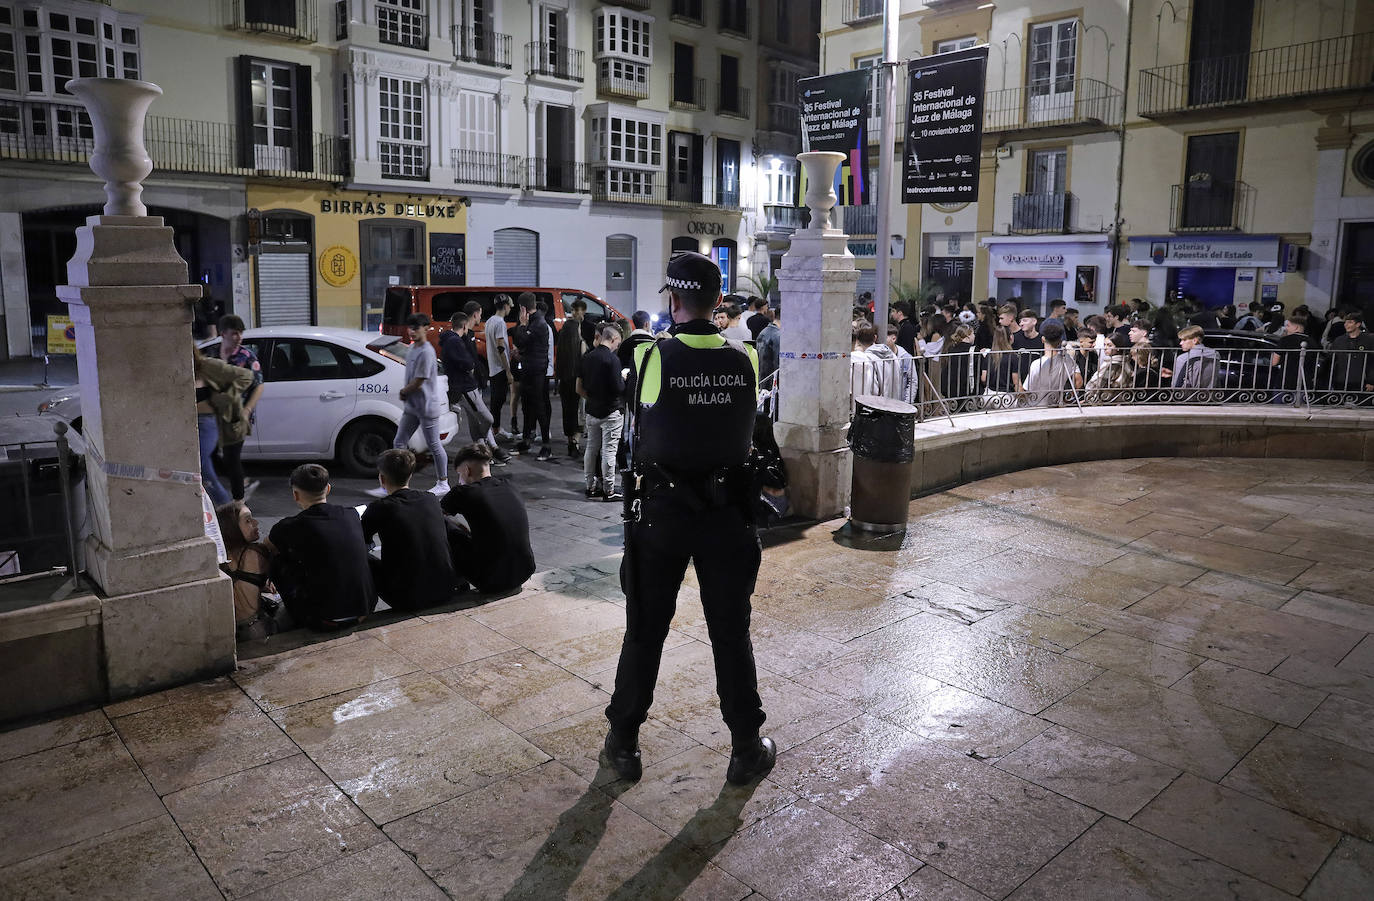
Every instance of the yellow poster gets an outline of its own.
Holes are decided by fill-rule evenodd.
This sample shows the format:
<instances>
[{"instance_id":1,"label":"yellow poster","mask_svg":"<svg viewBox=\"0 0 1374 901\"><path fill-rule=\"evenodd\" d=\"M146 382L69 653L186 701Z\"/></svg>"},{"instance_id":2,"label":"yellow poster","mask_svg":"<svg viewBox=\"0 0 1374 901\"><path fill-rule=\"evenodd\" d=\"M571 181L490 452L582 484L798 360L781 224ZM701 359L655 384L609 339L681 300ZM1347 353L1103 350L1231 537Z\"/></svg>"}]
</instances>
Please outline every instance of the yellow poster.
<instances>
[{"instance_id":1,"label":"yellow poster","mask_svg":"<svg viewBox=\"0 0 1374 901\"><path fill-rule=\"evenodd\" d=\"M327 247L319 256L319 271L322 278L329 284L335 287L342 287L350 283L357 273L358 263L356 256L348 248L338 245Z\"/></svg>"},{"instance_id":2,"label":"yellow poster","mask_svg":"<svg viewBox=\"0 0 1374 901\"><path fill-rule=\"evenodd\" d=\"M76 343L75 328L69 316L49 315L47 319L47 354L76 354Z\"/></svg>"}]
</instances>

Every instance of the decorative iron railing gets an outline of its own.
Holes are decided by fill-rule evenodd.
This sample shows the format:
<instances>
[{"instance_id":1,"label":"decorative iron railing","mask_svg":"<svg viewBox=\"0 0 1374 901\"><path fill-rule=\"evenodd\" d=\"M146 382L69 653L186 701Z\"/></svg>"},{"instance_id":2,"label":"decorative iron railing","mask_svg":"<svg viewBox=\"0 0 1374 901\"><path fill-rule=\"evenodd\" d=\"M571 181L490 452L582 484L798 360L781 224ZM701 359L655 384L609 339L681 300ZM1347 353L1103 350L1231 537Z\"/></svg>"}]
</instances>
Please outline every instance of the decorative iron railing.
<instances>
[{"instance_id":1,"label":"decorative iron railing","mask_svg":"<svg viewBox=\"0 0 1374 901\"><path fill-rule=\"evenodd\" d=\"M590 189L587 164L578 162L540 158L526 158L525 189L567 193L588 193Z\"/></svg>"},{"instance_id":2,"label":"decorative iron railing","mask_svg":"<svg viewBox=\"0 0 1374 901\"><path fill-rule=\"evenodd\" d=\"M454 26L452 31L454 59L496 68L509 69L513 68L512 45L512 36L487 29L476 29L463 26Z\"/></svg>"},{"instance_id":3,"label":"decorative iron railing","mask_svg":"<svg viewBox=\"0 0 1374 901\"><path fill-rule=\"evenodd\" d=\"M750 106L752 94L751 88L738 85L731 87L723 83L718 86L717 105L716 112L722 115L744 118L748 118L751 114Z\"/></svg>"},{"instance_id":4,"label":"decorative iron railing","mask_svg":"<svg viewBox=\"0 0 1374 901\"><path fill-rule=\"evenodd\" d=\"M1018 131L1075 125L1108 128L1120 126L1124 112L1124 96L1122 92L1099 80L1090 77L986 92L984 104L984 130L988 132Z\"/></svg>"},{"instance_id":5,"label":"decorative iron railing","mask_svg":"<svg viewBox=\"0 0 1374 901\"><path fill-rule=\"evenodd\" d=\"M584 52L567 47L563 45L545 42L528 42L526 46L526 74L531 75L541 75L565 80L580 81L584 79Z\"/></svg>"},{"instance_id":6,"label":"decorative iron railing","mask_svg":"<svg viewBox=\"0 0 1374 901\"><path fill-rule=\"evenodd\" d=\"M844 0L842 15L842 22L847 25L851 25L864 22L880 17L883 12L884 0Z\"/></svg>"},{"instance_id":7,"label":"decorative iron railing","mask_svg":"<svg viewBox=\"0 0 1374 901\"><path fill-rule=\"evenodd\" d=\"M1070 224L1074 201L1073 194L1066 192L1049 193L1017 193L1013 195L1011 231L1020 234L1049 233L1067 233L1072 229Z\"/></svg>"},{"instance_id":8,"label":"decorative iron railing","mask_svg":"<svg viewBox=\"0 0 1374 901\"><path fill-rule=\"evenodd\" d=\"M414 144L392 141L378 141L378 158L381 163L381 177L401 180L424 181L429 180L429 149L427 145Z\"/></svg>"},{"instance_id":9,"label":"decorative iron railing","mask_svg":"<svg viewBox=\"0 0 1374 901\"><path fill-rule=\"evenodd\" d=\"M675 72L671 77L671 89L670 98L672 106L689 109L704 110L706 105L705 94L705 82L704 78L681 75Z\"/></svg>"},{"instance_id":10,"label":"decorative iron railing","mask_svg":"<svg viewBox=\"0 0 1374 901\"><path fill-rule=\"evenodd\" d=\"M318 2L314 0L226 0L229 27L233 29L276 36L304 42L315 42L318 37Z\"/></svg>"},{"instance_id":11,"label":"decorative iron railing","mask_svg":"<svg viewBox=\"0 0 1374 901\"><path fill-rule=\"evenodd\" d=\"M520 156L489 152L454 149L451 154L451 165L454 171L454 183L506 187L521 187L523 183L523 162Z\"/></svg>"},{"instance_id":12,"label":"decorative iron railing","mask_svg":"<svg viewBox=\"0 0 1374 901\"><path fill-rule=\"evenodd\" d=\"M1244 182L1194 176L1186 183L1171 186L1170 230L1176 232L1199 231L1243 231L1246 211L1252 196L1252 189Z\"/></svg>"}]
</instances>

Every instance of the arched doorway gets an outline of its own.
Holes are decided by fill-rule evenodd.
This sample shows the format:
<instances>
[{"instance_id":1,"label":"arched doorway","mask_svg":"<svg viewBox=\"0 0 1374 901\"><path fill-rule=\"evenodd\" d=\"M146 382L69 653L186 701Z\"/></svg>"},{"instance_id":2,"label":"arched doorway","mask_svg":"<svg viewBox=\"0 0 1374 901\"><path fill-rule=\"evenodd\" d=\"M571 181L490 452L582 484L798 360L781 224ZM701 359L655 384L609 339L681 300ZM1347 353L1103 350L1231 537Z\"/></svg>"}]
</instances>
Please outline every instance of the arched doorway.
<instances>
[{"instance_id":1,"label":"arched doorway","mask_svg":"<svg viewBox=\"0 0 1374 901\"><path fill-rule=\"evenodd\" d=\"M712 260L716 263L721 272L722 282L722 293L726 294L735 293L735 275L737 260L737 242L732 239L718 238L713 241L710 255Z\"/></svg>"}]
</instances>

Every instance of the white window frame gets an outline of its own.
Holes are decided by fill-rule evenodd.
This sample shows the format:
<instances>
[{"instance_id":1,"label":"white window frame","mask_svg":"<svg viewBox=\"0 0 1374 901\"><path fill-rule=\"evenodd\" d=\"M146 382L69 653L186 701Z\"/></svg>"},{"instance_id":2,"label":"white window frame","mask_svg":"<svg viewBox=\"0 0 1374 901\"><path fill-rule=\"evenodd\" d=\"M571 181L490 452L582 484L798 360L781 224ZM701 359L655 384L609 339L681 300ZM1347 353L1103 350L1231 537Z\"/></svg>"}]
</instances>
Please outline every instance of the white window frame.
<instances>
[{"instance_id":1,"label":"white window frame","mask_svg":"<svg viewBox=\"0 0 1374 901\"><path fill-rule=\"evenodd\" d=\"M1067 118L1073 108L1077 71L1079 24L1075 17L1031 24L1026 41L1026 92L1028 104L1027 117L1033 122ZM1048 69L1045 77L1033 77L1037 64L1035 53L1037 35L1048 31L1049 47ZM1061 53L1061 32L1066 26L1071 37L1068 53ZM1060 90L1066 80L1068 90Z\"/></svg>"},{"instance_id":2,"label":"white window frame","mask_svg":"<svg viewBox=\"0 0 1374 901\"><path fill-rule=\"evenodd\" d=\"M383 42L401 46L428 46L428 20L425 0L376 0L376 24L380 35L384 35L390 39Z\"/></svg>"},{"instance_id":3,"label":"white window frame","mask_svg":"<svg viewBox=\"0 0 1374 901\"><path fill-rule=\"evenodd\" d=\"M767 166L762 168L764 179L764 203L772 205L791 205L795 203L798 165L795 160L774 157L770 160Z\"/></svg>"},{"instance_id":4,"label":"white window frame","mask_svg":"<svg viewBox=\"0 0 1374 901\"><path fill-rule=\"evenodd\" d=\"M426 85L422 80L384 74L378 79L378 100L379 156L384 175L408 178L421 178L427 171Z\"/></svg>"},{"instance_id":5,"label":"white window frame","mask_svg":"<svg viewBox=\"0 0 1374 901\"><path fill-rule=\"evenodd\" d=\"M457 128L455 147L461 150L495 154L500 151L500 112L498 95L489 92L463 89L458 91L455 101L456 112L455 119Z\"/></svg>"},{"instance_id":6,"label":"white window frame","mask_svg":"<svg viewBox=\"0 0 1374 901\"><path fill-rule=\"evenodd\" d=\"M869 100L870 104L869 117L869 128L871 134L876 134L876 123L880 117L881 101L880 76L882 60L882 52L855 57L853 69L867 68L871 70Z\"/></svg>"},{"instance_id":7,"label":"white window frame","mask_svg":"<svg viewBox=\"0 0 1374 901\"><path fill-rule=\"evenodd\" d=\"M971 48L977 44L977 39L976 35L970 35L959 37L946 39L935 42L933 46L933 53L937 54L941 53L950 52Z\"/></svg>"},{"instance_id":8,"label":"white window frame","mask_svg":"<svg viewBox=\"0 0 1374 901\"><path fill-rule=\"evenodd\" d=\"M618 57L640 63L652 63L652 31L653 17L634 13L617 7L599 7L596 13L594 36L595 58Z\"/></svg>"},{"instance_id":9,"label":"white window frame","mask_svg":"<svg viewBox=\"0 0 1374 901\"><path fill-rule=\"evenodd\" d=\"M6 3L2 5L11 20L0 28L13 42L15 87L0 90L5 96L42 101L70 97L63 86L70 77L118 77L134 79L141 77L139 19L106 6L50 0L37 7ZM66 28L54 26L54 17L65 18ZM90 33L80 32L80 23L90 23ZM59 75L56 70L63 60L68 70ZM53 45L65 42L65 49Z\"/></svg>"}]
</instances>

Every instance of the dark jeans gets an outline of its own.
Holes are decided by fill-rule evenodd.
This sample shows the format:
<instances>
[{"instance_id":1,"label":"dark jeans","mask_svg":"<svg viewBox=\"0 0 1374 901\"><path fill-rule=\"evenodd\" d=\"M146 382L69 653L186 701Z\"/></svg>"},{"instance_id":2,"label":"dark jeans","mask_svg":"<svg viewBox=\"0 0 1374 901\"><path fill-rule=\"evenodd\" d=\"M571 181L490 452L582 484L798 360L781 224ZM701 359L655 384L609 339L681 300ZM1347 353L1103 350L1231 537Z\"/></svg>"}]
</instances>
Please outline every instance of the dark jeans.
<instances>
[{"instance_id":1,"label":"dark jeans","mask_svg":"<svg viewBox=\"0 0 1374 901\"><path fill-rule=\"evenodd\" d=\"M494 428L499 429L501 425L501 414L509 393L509 374L504 370L492 374L490 379L491 393L490 411L495 424Z\"/></svg>"},{"instance_id":2,"label":"dark jeans","mask_svg":"<svg viewBox=\"0 0 1374 901\"><path fill-rule=\"evenodd\" d=\"M613 730L623 734L634 734L647 717L659 671L663 647L675 612L677 595L689 562L694 564L715 663L716 682L723 718L733 735L744 741L756 735L765 718L757 688L757 674L749 632L752 596L762 554L755 526L740 506L693 509L671 496L660 494L643 499L642 520L632 526L633 563L622 564L621 578L625 589L627 622L612 698L605 712Z\"/></svg>"},{"instance_id":3,"label":"dark jeans","mask_svg":"<svg viewBox=\"0 0 1374 901\"><path fill-rule=\"evenodd\" d=\"M234 500L243 500L245 491L245 474L241 459L244 442L222 445L211 460L216 466L217 472L221 473L221 482L228 482L227 486Z\"/></svg>"},{"instance_id":4,"label":"dark jeans","mask_svg":"<svg viewBox=\"0 0 1374 901\"><path fill-rule=\"evenodd\" d=\"M329 620L322 611L322 599L313 596L305 589L306 575L300 564L282 553L273 556L269 569L269 575L282 599L283 604L294 623L316 631L335 631L362 621L366 616L360 616L355 619ZM369 614L375 605L375 595L368 606Z\"/></svg>"},{"instance_id":5,"label":"dark jeans","mask_svg":"<svg viewBox=\"0 0 1374 901\"><path fill-rule=\"evenodd\" d=\"M583 431L579 418L581 397L576 393L576 379L566 379L559 382L559 391L562 415L562 426L564 434L567 439L572 440Z\"/></svg>"},{"instance_id":6,"label":"dark jeans","mask_svg":"<svg viewBox=\"0 0 1374 901\"><path fill-rule=\"evenodd\" d=\"M547 377L535 375L527 370L526 376L520 381L521 401L523 409L523 439L527 444L533 439L536 423L543 442L546 446L550 441L550 425L551 417L550 400Z\"/></svg>"}]
</instances>

